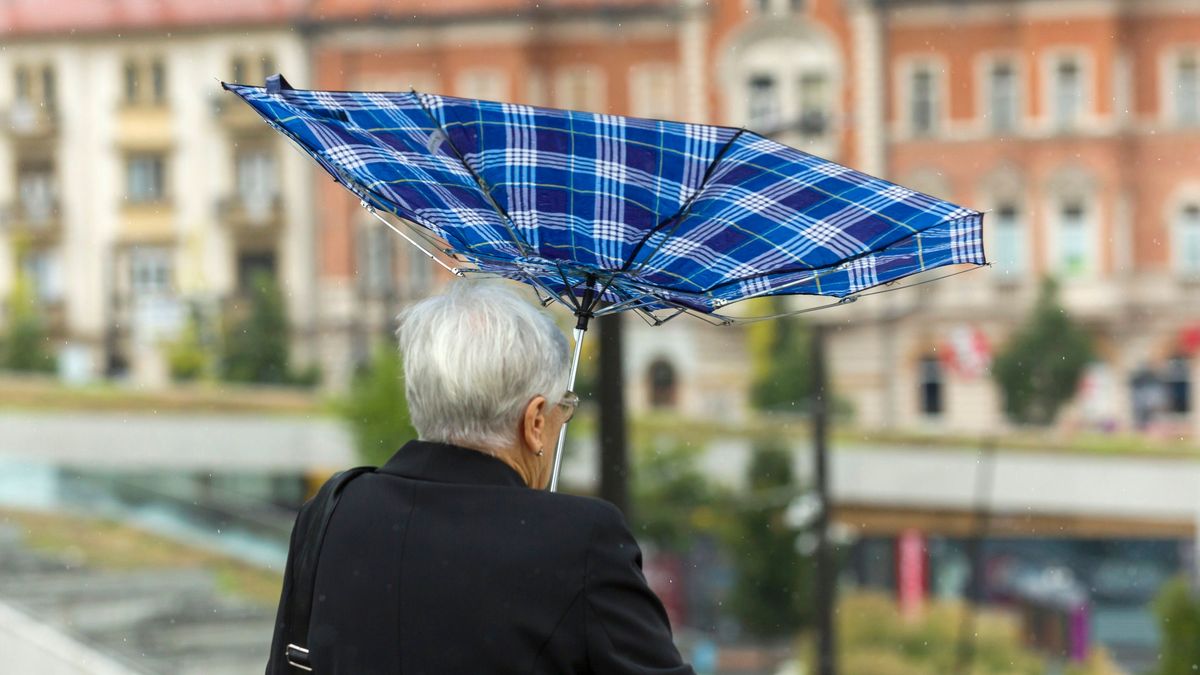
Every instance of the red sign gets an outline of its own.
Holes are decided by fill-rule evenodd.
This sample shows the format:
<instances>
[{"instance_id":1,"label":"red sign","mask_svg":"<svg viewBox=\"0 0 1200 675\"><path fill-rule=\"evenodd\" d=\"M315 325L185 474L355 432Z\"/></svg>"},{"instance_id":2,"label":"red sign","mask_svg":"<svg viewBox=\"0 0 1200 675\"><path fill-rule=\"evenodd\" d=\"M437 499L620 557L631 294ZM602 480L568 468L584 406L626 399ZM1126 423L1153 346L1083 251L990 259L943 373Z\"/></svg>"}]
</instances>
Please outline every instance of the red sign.
<instances>
[{"instance_id":1,"label":"red sign","mask_svg":"<svg viewBox=\"0 0 1200 675\"><path fill-rule=\"evenodd\" d=\"M928 556L924 534L915 529L908 529L901 533L897 540L896 548L897 574L897 595L899 608L902 615L911 619L920 613L928 588L927 582Z\"/></svg>"},{"instance_id":2,"label":"red sign","mask_svg":"<svg viewBox=\"0 0 1200 675\"><path fill-rule=\"evenodd\" d=\"M953 329L941 349L944 356L943 361L948 368L960 376L969 379L977 378L985 374L991 366L992 354L991 346L984 332L976 327L962 325Z\"/></svg>"}]
</instances>

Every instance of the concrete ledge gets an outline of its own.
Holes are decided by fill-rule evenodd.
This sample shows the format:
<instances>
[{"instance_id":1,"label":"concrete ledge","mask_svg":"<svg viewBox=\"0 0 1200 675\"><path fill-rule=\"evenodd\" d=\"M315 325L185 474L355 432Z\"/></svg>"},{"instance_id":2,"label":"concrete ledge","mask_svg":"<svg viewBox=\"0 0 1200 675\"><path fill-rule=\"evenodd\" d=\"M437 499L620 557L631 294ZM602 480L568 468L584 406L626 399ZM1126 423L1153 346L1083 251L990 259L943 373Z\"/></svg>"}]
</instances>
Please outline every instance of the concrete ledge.
<instances>
[{"instance_id":1,"label":"concrete ledge","mask_svg":"<svg viewBox=\"0 0 1200 675\"><path fill-rule=\"evenodd\" d=\"M23 673L36 673L40 675L145 675L144 671L136 670L120 663L65 634L52 626L38 621L16 608L0 600L0 648L6 672Z\"/></svg>"}]
</instances>

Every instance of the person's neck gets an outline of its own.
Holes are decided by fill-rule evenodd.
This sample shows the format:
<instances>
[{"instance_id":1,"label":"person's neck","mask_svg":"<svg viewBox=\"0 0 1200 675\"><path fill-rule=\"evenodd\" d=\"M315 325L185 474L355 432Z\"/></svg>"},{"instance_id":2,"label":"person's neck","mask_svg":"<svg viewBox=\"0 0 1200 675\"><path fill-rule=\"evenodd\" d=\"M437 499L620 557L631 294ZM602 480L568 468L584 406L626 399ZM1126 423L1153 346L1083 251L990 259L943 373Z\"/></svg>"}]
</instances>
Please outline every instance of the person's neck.
<instances>
[{"instance_id":1,"label":"person's neck","mask_svg":"<svg viewBox=\"0 0 1200 675\"><path fill-rule=\"evenodd\" d=\"M462 446L492 457L501 461L518 473L525 485L529 487L534 487L534 482L531 468L517 459L519 451L516 451L510 448L500 449L480 448L471 446Z\"/></svg>"}]
</instances>

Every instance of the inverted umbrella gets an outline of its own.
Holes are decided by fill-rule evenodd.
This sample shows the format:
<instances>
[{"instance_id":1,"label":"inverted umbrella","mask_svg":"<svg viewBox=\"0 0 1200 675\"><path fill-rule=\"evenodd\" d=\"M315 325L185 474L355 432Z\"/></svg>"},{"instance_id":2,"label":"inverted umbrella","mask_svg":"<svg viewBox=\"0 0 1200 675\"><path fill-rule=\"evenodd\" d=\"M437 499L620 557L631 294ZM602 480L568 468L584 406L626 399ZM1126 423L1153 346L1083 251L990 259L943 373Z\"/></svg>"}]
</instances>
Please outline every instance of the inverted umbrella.
<instances>
[{"instance_id":1,"label":"inverted umbrella","mask_svg":"<svg viewBox=\"0 0 1200 675\"><path fill-rule=\"evenodd\" d=\"M570 379L574 382L582 341L591 317L631 310L655 326L684 313L727 325L739 319L719 312L728 304L755 297L786 294L823 295L844 304L868 290L919 272L961 263L983 265L982 214L781 144L746 129L572 111L420 93L297 90L277 73L262 87L222 82L358 197L367 210L456 275L490 274L533 285L543 303L562 302L578 317ZM387 211L413 227L408 234L379 215ZM562 453L556 454L550 489L556 490ZM432 253L421 241L456 262L453 267Z\"/></svg>"}]
</instances>

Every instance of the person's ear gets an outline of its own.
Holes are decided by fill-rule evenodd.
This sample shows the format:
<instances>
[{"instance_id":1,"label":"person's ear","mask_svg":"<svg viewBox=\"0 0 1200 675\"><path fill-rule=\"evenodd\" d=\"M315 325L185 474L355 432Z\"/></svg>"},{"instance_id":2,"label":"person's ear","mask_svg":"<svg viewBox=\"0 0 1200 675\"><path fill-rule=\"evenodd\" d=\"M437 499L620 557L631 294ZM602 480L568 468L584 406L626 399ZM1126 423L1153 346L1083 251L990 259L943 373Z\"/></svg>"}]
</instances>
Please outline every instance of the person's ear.
<instances>
[{"instance_id":1,"label":"person's ear","mask_svg":"<svg viewBox=\"0 0 1200 675\"><path fill-rule=\"evenodd\" d=\"M545 437L547 422L547 399L543 396L539 395L531 399L524 411L521 422L521 437L527 451L534 453L544 449Z\"/></svg>"}]
</instances>

